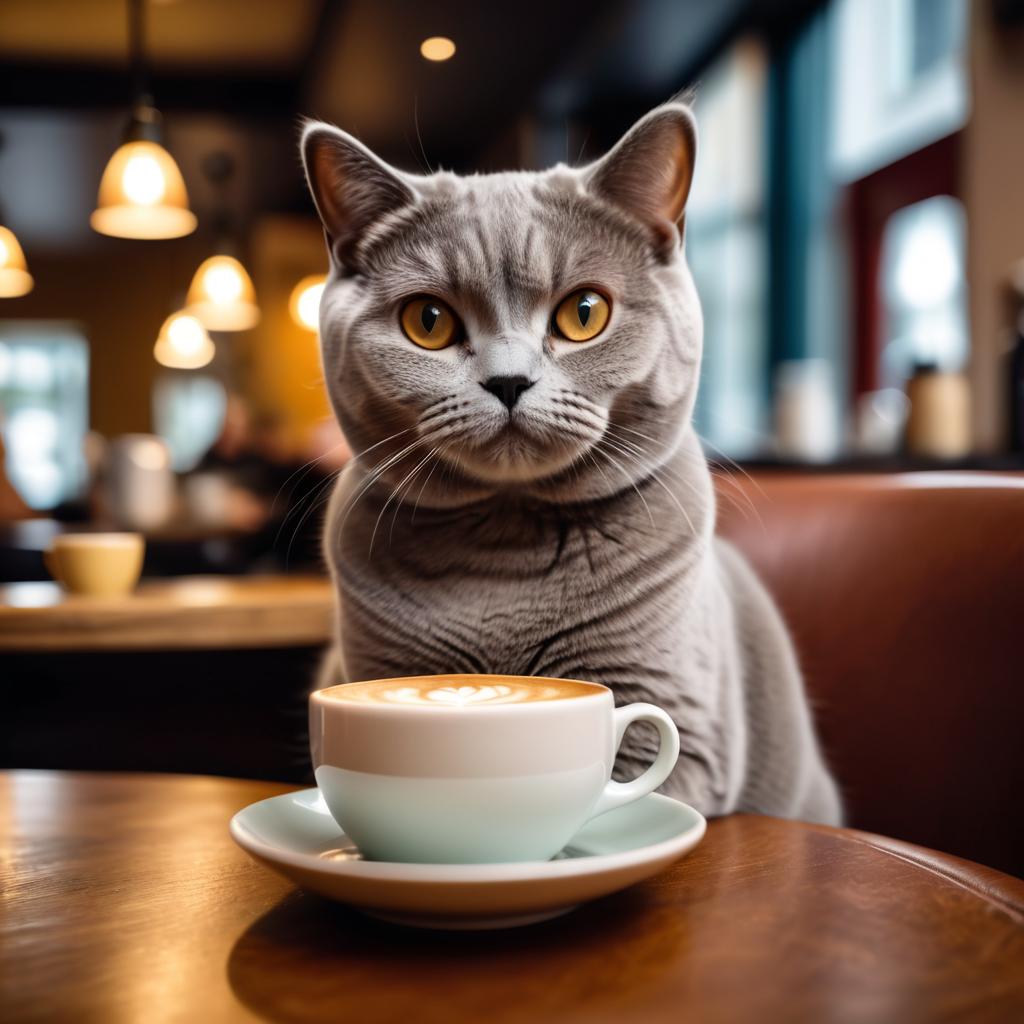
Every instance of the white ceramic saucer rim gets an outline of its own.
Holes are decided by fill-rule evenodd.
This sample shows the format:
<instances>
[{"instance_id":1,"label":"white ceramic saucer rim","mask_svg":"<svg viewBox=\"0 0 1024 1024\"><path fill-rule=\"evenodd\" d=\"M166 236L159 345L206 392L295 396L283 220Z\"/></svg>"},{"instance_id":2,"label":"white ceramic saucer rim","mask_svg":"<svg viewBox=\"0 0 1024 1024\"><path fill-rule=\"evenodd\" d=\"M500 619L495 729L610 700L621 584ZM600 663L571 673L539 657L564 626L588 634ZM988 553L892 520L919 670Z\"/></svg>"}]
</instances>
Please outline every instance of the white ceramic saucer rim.
<instances>
[{"instance_id":1,"label":"white ceramic saucer rim","mask_svg":"<svg viewBox=\"0 0 1024 1024\"><path fill-rule=\"evenodd\" d=\"M681 805L697 818L693 825L677 835L661 841L620 852L559 860L511 862L480 864L430 864L352 860L325 860L315 854L293 852L258 838L239 820L246 812L263 803L291 799L319 791L309 789L280 795L256 802L234 814L229 825L231 836L243 849L267 861L327 874L393 881L452 885L528 881L540 878L566 878L625 868L683 854L698 844L705 834L707 823L703 815L689 805L662 794L649 794L643 799L665 805Z\"/></svg>"}]
</instances>

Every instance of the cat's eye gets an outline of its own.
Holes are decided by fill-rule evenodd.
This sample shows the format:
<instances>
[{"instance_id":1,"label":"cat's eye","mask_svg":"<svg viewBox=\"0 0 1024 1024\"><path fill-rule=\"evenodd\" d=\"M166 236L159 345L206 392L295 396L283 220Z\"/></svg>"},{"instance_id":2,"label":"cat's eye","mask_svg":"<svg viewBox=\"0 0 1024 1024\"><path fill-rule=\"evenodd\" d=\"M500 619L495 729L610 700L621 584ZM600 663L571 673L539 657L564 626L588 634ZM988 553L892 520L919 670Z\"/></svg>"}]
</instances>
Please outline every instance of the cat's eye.
<instances>
[{"instance_id":1,"label":"cat's eye","mask_svg":"<svg viewBox=\"0 0 1024 1024\"><path fill-rule=\"evenodd\" d=\"M569 341L580 342L589 341L597 336L606 326L610 316L611 308L609 301L602 295L590 289L580 289L565 297L557 308L554 317L554 325L561 336Z\"/></svg>"},{"instance_id":2,"label":"cat's eye","mask_svg":"<svg viewBox=\"0 0 1024 1024\"><path fill-rule=\"evenodd\" d=\"M420 347L431 350L440 350L458 340L461 330L461 323L447 305L439 300L428 296L413 299L406 303L401 312L401 324L404 332L408 338Z\"/></svg>"}]
</instances>

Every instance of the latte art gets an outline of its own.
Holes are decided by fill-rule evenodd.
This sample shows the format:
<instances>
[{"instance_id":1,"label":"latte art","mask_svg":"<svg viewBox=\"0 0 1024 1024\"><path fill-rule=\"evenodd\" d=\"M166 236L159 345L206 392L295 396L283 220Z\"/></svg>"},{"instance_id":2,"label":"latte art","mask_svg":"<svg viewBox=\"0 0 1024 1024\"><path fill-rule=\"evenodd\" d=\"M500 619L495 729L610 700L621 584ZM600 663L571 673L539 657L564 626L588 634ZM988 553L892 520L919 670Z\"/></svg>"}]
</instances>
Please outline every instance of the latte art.
<instances>
[{"instance_id":1,"label":"latte art","mask_svg":"<svg viewBox=\"0 0 1024 1024\"><path fill-rule=\"evenodd\" d=\"M353 683L330 688L324 694L338 701L379 705L400 705L451 709L498 706L578 698L603 693L603 688L593 684L569 680L499 676L432 676Z\"/></svg>"},{"instance_id":2,"label":"latte art","mask_svg":"<svg viewBox=\"0 0 1024 1024\"><path fill-rule=\"evenodd\" d=\"M515 703L530 699L529 693L523 688L513 689L506 685L479 685L445 686L425 691L416 687L405 687L385 692L384 696L389 702L408 704L441 704L451 706L462 706L487 703L494 704Z\"/></svg>"}]
</instances>

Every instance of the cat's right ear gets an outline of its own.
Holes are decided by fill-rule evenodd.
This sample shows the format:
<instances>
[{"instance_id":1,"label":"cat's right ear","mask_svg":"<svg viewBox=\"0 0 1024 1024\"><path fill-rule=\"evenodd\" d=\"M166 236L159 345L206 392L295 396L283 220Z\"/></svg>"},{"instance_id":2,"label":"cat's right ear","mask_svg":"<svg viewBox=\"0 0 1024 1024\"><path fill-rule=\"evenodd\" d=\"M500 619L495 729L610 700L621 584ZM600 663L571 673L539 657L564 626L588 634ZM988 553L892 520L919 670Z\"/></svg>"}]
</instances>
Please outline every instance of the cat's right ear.
<instances>
[{"instance_id":1,"label":"cat's right ear","mask_svg":"<svg viewBox=\"0 0 1024 1024\"><path fill-rule=\"evenodd\" d=\"M386 215L414 202L416 197L412 189L402 176L352 136L326 123L313 121L306 124L301 139L301 151L307 179L315 204L323 224L332 258L351 270L355 267L355 249L367 229Z\"/></svg>"}]
</instances>

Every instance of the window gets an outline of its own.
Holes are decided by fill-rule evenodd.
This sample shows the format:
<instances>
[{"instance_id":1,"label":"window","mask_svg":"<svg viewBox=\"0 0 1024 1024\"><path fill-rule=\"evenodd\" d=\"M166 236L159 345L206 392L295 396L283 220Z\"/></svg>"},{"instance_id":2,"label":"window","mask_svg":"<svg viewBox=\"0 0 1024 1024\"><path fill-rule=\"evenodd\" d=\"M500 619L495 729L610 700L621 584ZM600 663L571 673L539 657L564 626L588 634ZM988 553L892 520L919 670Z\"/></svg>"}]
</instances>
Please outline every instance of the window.
<instances>
[{"instance_id":1,"label":"window","mask_svg":"<svg viewBox=\"0 0 1024 1024\"><path fill-rule=\"evenodd\" d=\"M74 325L10 321L0 323L0 422L6 450L6 473L29 507L47 510L78 495L85 483L86 473L83 445L88 426L88 343Z\"/></svg>"},{"instance_id":2,"label":"window","mask_svg":"<svg viewBox=\"0 0 1024 1024\"><path fill-rule=\"evenodd\" d=\"M748 455L760 449L767 415L765 381L767 351L767 333L764 168L763 146L765 117L764 100L767 70L763 49L752 40L741 41L702 77L695 105L700 124L700 148L686 223L686 252L702 304L704 319L704 347L702 377L696 413L697 428L711 447L732 456Z\"/></svg>"},{"instance_id":3,"label":"window","mask_svg":"<svg viewBox=\"0 0 1024 1024\"><path fill-rule=\"evenodd\" d=\"M171 452L172 466L176 472L186 472L195 466L219 435L224 419L226 396L223 384L215 377L190 371L164 373L156 381L153 399L153 415L156 431L167 443Z\"/></svg>"},{"instance_id":4,"label":"window","mask_svg":"<svg viewBox=\"0 0 1024 1024\"><path fill-rule=\"evenodd\" d=\"M964 58L967 0L834 0L836 15L832 44L834 119L832 166L839 181L854 181L963 127L968 112L968 89Z\"/></svg>"},{"instance_id":5,"label":"window","mask_svg":"<svg viewBox=\"0 0 1024 1024\"><path fill-rule=\"evenodd\" d=\"M884 311L884 342L881 371L882 385L901 388L917 364L925 364L949 371L961 370L968 354L968 329L964 275L965 245L965 217L962 202L950 196L936 196L898 210L887 220L882 237L881 291Z\"/></svg>"}]
</instances>

